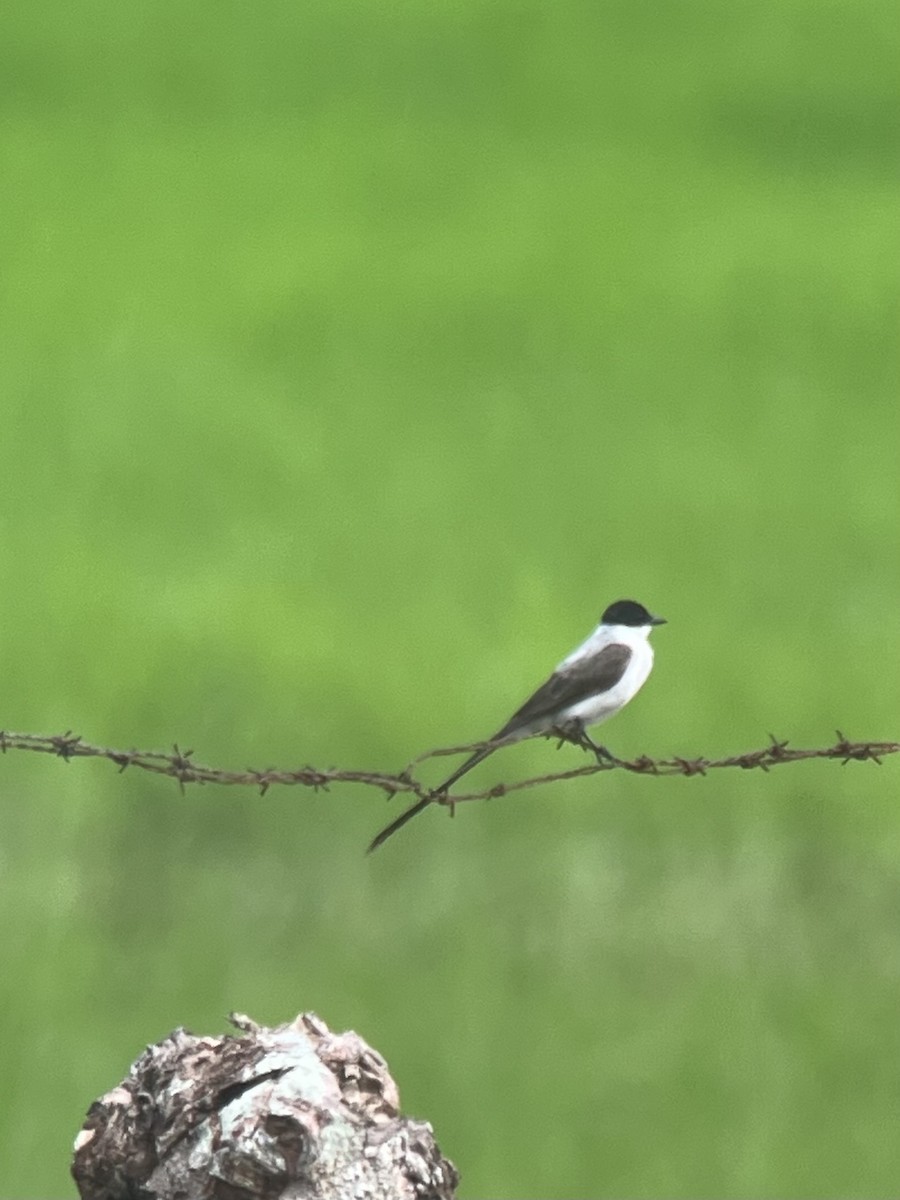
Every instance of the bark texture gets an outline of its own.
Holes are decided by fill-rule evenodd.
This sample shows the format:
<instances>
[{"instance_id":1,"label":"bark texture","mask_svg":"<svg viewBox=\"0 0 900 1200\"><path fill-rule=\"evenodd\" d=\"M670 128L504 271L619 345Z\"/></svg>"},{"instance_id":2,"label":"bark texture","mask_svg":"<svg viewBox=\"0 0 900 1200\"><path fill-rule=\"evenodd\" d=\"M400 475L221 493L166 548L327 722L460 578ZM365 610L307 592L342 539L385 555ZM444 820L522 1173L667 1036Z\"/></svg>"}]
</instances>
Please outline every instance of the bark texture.
<instances>
[{"instance_id":1,"label":"bark texture","mask_svg":"<svg viewBox=\"0 0 900 1200\"><path fill-rule=\"evenodd\" d=\"M440 1153L429 1124L400 1116L398 1091L382 1057L353 1032L333 1034L315 1014L307 1013L276 1029L262 1028L245 1016L231 1016L239 1034L199 1038L180 1028L141 1054L124 1081L94 1103L76 1140L72 1171L83 1200L370 1200L454 1200L458 1177L455 1166Z\"/></svg>"}]
</instances>

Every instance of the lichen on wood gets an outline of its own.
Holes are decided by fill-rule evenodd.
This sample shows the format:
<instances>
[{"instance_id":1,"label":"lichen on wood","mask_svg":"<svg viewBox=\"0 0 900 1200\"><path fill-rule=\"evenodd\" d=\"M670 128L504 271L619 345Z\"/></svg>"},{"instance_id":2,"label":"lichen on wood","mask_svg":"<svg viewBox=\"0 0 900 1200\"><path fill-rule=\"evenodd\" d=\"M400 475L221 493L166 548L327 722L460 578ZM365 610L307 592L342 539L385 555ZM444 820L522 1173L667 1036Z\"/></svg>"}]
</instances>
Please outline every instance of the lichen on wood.
<instances>
[{"instance_id":1,"label":"lichen on wood","mask_svg":"<svg viewBox=\"0 0 900 1200\"><path fill-rule=\"evenodd\" d=\"M245 1016L231 1015L238 1034L202 1038L179 1029L143 1052L122 1082L94 1103L76 1140L72 1171L83 1200L395 1200L453 1200L459 1178L454 1165L439 1152L430 1124L401 1116L398 1091L382 1057L353 1032L335 1034L312 1012L276 1028L261 1027Z\"/></svg>"}]
</instances>

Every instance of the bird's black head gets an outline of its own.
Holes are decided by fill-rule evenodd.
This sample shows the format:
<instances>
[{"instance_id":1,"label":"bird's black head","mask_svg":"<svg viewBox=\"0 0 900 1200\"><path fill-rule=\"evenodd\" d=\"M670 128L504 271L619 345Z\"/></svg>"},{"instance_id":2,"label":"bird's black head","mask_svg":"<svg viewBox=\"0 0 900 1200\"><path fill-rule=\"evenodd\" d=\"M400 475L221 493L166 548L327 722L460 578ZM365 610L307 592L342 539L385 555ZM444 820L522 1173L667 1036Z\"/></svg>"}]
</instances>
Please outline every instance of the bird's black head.
<instances>
[{"instance_id":1,"label":"bird's black head","mask_svg":"<svg viewBox=\"0 0 900 1200\"><path fill-rule=\"evenodd\" d=\"M615 624L636 627L659 625L666 623L664 618L652 616L643 605L632 600L620 600L611 604L602 615L602 624Z\"/></svg>"}]
</instances>

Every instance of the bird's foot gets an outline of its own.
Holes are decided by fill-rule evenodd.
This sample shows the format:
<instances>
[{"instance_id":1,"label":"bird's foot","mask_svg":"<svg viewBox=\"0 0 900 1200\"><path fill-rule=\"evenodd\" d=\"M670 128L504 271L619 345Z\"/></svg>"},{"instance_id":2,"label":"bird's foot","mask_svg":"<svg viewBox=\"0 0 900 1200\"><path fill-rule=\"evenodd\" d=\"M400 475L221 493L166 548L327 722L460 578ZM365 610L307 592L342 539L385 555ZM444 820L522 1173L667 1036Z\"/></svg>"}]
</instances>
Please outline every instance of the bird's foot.
<instances>
[{"instance_id":1,"label":"bird's foot","mask_svg":"<svg viewBox=\"0 0 900 1200\"><path fill-rule=\"evenodd\" d=\"M595 743L587 737L586 740L589 745L587 748L591 749L595 755L598 763L603 761L614 764L619 761L616 757L606 746Z\"/></svg>"},{"instance_id":2,"label":"bird's foot","mask_svg":"<svg viewBox=\"0 0 900 1200\"><path fill-rule=\"evenodd\" d=\"M597 743L585 732L583 732L579 743L582 749L589 753L593 753L598 763L604 763L614 764L619 761L609 750L606 746Z\"/></svg>"},{"instance_id":3,"label":"bird's foot","mask_svg":"<svg viewBox=\"0 0 900 1200\"><path fill-rule=\"evenodd\" d=\"M577 721L570 721L565 725L555 725L547 734L547 738L556 738L557 750L562 750L564 746L574 745L578 746L583 745L582 739L584 735L584 726Z\"/></svg>"},{"instance_id":4,"label":"bird's foot","mask_svg":"<svg viewBox=\"0 0 900 1200\"><path fill-rule=\"evenodd\" d=\"M580 721L574 720L556 726L549 732L548 736L558 739L557 749L567 744L575 745L583 749L589 748L586 743L587 736L583 725Z\"/></svg>"},{"instance_id":5,"label":"bird's foot","mask_svg":"<svg viewBox=\"0 0 900 1200\"><path fill-rule=\"evenodd\" d=\"M551 732L551 736L559 738L557 749L566 744L574 744L586 752L594 754L598 762L616 763L619 761L606 747L595 742L587 733L583 724L578 721L573 721L557 727Z\"/></svg>"}]
</instances>

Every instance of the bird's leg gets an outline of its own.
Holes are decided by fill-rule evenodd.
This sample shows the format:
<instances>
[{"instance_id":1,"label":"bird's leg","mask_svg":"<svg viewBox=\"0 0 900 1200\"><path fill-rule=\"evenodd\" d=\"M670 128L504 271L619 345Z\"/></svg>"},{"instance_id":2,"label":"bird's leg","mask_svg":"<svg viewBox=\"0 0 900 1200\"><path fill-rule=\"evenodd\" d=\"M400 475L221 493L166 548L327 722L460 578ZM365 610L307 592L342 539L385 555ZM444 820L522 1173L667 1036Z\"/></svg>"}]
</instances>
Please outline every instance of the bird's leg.
<instances>
[{"instance_id":1,"label":"bird's leg","mask_svg":"<svg viewBox=\"0 0 900 1200\"><path fill-rule=\"evenodd\" d=\"M572 744L583 749L587 748L585 744L587 737L583 722L577 719L572 719L554 727L549 736L559 738L557 748L561 748L565 744Z\"/></svg>"},{"instance_id":2,"label":"bird's leg","mask_svg":"<svg viewBox=\"0 0 900 1200\"><path fill-rule=\"evenodd\" d=\"M567 742L577 746L583 750L594 754L598 762L605 761L613 763L617 761L615 757L605 746L597 744L587 733L584 724L580 720L574 719L552 730L553 736L559 737L558 748Z\"/></svg>"},{"instance_id":3,"label":"bird's leg","mask_svg":"<svg viewBox=\"0 0 900 1200\"><path fill-rule=\"evenodd\" d=\"M564 725L559 725L551 727L547 732L545 736L549 739L557 741L557 750L561 749L564 745L573 743L573 733L571 727L571 723ZM579 744L576 740L575 744Z\"/></svg>"},{"instance_id":4,"label":"bird's leg","mask_svg":"<svg viewBox=\"0 0 900 1200\"><path fill-rule=\"evenodd\" d=\"M592 750L595 755L598 762L605 761L611 763L615 763L619 760L609 751L607 747L596 743L585 733L584 736L584 748Z\"/></svg>"}]
</instances>

